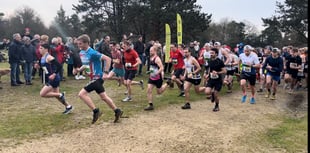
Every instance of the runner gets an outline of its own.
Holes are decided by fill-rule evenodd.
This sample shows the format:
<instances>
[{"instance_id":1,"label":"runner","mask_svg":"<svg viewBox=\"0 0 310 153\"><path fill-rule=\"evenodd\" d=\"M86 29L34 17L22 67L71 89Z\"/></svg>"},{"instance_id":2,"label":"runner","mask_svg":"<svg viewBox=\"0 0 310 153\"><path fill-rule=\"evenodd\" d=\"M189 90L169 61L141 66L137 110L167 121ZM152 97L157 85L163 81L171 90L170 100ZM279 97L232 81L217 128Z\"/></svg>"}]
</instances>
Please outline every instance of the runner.
<instances>
[{"instance_id":1,"label":"runner","mask_svg":"<svg viewBox=\"0 0 310 153\"><path fill-rule=\"evenodd\" d=\"M292 94L296 85L297 81L298 70L300 69L302 64L302 60L299 55L298 50L297 48L293 48L290 53L291 55L286 58L287 62L286 63L286 73L284 77L285 78L285 82L290 82L290 91L289 89L288 93Z\"/></svg>"},{"instance_id":2,"label":"runner","mask_svg":"<svg viewBox=\"0 0 310 153\"><path fill-rule=\"evenodd\" d=\"M127 102L132 101L132 85L140 85L143 91L144 88L143 85L143 80L139 81L141 82L133 81L137 72L137 68L141 62L141 61L136 51L131 48L131 43L128 41L124 41L122 46L124 51L125 66L125 70L124 83L126 85L127 89L127 97L122 100L122 102Z\"/></svg>"},{"instance_id":3,"label":"runner","mask_svg":"<svg viewBox=\"0 0 310 153\"><path fill-rule=\"evenodd\" d=\"M120 50L118 49L117 48L117 44L114 42L112 42L110 43L112 52L112 57L113 69L110 71L108 76L106 77L109 79L117 80L118 82L118 86L121 86L121 84L124 84L124 79L125 71L123 62L122 58L122 54ZM113 77L114 76L116 77Z\"/></svg>"},{"instance_id":4,"label":"runner","mask_svg":"<svg viewBox=\"0 0 310 153\"><path fill-rule=\"evenodd\" d=\"M59 73L61 69L61 64L56 61L54 57L49 54L48 52L50 48L49 44L43 44L39 47L40 53L42 56L40 62L41 67L43 70L43 80L45 80L44 85L40 92L40 96L46 98L55 97L59 101L65 106L65 110L62 114L67 114L71 112L73 110L73 106L67 103L65 99L65 94L64 92L60 93L59 91L60 79ZM38 67L38 65L35 66Z\"/></svg>"},{"instance_id":5,"label":"runner","mask_svg":"<svg viewBox=\"0 0 310 153\"><path fill-rule=\"evenodd\" d=\"M244 53L240 54L239 59L240 57L240 63L242 64L241 77L240 84L242 89L243 95L241 101L243 103L245 102L247 97L246 90L246 84L248 80L249 82L252 95L252 96L250 99L250 104L255 104L255 92L256 74L255 69L260 67L260 63L259 62L258 57L255 53L251 52L252 47L250 45L246 45L244 48Z\"/></svg>"},{"instance_id":6,"label":"runner","mask_svg":"<svg viewBox=\"0 0 310 153\"><path fill-rule=\"evenodd\" d=\"M74 68L73 71L74 74L84 71L88 74L90 78L90 82L83 88L80 90L79 95L80 99L84 101L84 102L93 112L93 117L92 124L94 124L102 114L98 107L97 109L96 107L89 95L89 93L95 90L102 100L106 102L110 108L114 111L115 115L114 124L118 121L121 116L123 112L121 109L117 108L112 99L106 94L105 89L103 86L104 79L107 79L107 74L108 76L111 60L111 58L93 49L89 46L90 44L90 39L88 35L84 34L78 37L78 45L81 50L80 53L81 60L82 62L82 66L78 68ZM104 74L102 71L102 61L105 61L106 64Z\"/></svg>"},{"instance_id":7,"label":"runner","mask_svg":"<svg viewBox=\"0 0 310 153\"><path fill-rule=\"evenodd\" d=\"M222 75L226 73L226 69L223 61L218 58L218 54L219 52L217 48L212 48L210 52L211 58L211 59L209 62L209 78L210 78L206 86L205 93L208 95L212 94L211 95L211 102L215 102L215 107L214 105L213 111L216 112L220 110L219 107L219 94L218 94L221 90L223 82Z\"/></svg>"},{"instance_id":8,"label":"runner","mask_svg":"<svg viewBox=\"0 0 310 153\"><path fill-rule=\"evenodd\" d=\"M161 94L165 91L168 86L170 82L168 80L167 83L163 84L163 66L162 62L160 58L157 54L157 52L160 52L160 47L156 46L158 45L153 45L150 49L150 68L148 72L146 72L150 74L148 82L147 93L148 102L149 106L144 109L145 111L154 110L153 100L153 96L152 91L155 86L157 89L157 94Z\"/></svg>"},{"instance_id":9,"label":"runner","mask_svg":"<svg viewBox=\"0 0 310 153\"><path fill-rule=\"evenodd\" d=\"M184 86L183 82L180 77L182 74L183 76L184 71L183 66L184 68L184 63L183 59L184 55L179 49L178 50L176 44L171 44L170 59L170 61L173 65L174 70L173 70L171 78L172 81L176 83L181 92L180 92L179 96L185 96L184 93Z\"/></svg>"},{"instance_id":10,"label":"runner","mask_svg":"<svg viewBox=\"0 0 310 153\"><path fill-rule=\"evenodd\" d=\"M185 98L186 102L184 106L180 107L183 109L189 109L191 108L189 100L190 100L190 96L189 92L192 85L193 83L195 90L196 91L194 92L199 93L205 90L205 87L199 87L201 81L201 77L200 72L201 68L198 62L195 58L196 57L191 56L191 53L188 48L184 48L184 56L185 56L184 60L185 72L183 77L185 78L184 84Z\"/></svg>"},{"instance_id":11,"label":"runner","mask_svg":"<svg viewBox=\"0 0 310 153\"><path fill-rule=\"evenodd\" d=\"M271 100L275 100L276 98L277 87L278 83L281 78L281 73L283 69L283 60L280 56L280 50L277 48L273 48L271 55L272 56L267 57L262 68L267 70L266 79L266 85L267 91L265 96L266 98L270 98ZM271 94L271 89L271 85L273 89L272 96ZM271 97L269 96L271 95Z\"/></svg>"}]
</instances>

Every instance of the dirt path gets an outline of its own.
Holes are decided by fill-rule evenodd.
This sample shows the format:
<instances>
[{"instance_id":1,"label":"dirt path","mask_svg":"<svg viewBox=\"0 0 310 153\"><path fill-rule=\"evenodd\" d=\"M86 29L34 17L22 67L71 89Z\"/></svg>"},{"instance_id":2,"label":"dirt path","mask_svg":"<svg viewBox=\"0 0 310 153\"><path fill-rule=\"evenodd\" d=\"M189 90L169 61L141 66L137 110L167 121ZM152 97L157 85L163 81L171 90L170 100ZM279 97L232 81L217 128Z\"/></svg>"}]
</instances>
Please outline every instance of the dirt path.
<instances>
[{"instance_id":1,"label":"dirt path","mask_svg":"<svg viewBox=\"0 0 310 153\"><path fill-rule=\"evenodd\" d=\"M0 152L7 153L23 153L27 152L36 153L59 153L66 152L77 153L81 152L120 153L126 152L135 153L177 153L184 152L188 153L215 152L283 152L283 150L258 145L254 142L247 142L246 139L254 133L263 131L278 124L270 116L275 114L284 113L285 100L289 96L283 93L274 101L267 100L261 95L257 95L257 104L252 105L248 102L244 104L240 103L240 91L221 98L220 111L216 113L212 112L213 104L208 100L192 103L192 110L181 110L179 105L172 105L166 108L149 112L145 112L129 118L123 118L120 124L114 124L110 122L102 122L85 129L79 130L73 130L62 134L58 134L37 140L32 140L16 146L15 148L3 148Z\"/></svg>"}]
</instances>

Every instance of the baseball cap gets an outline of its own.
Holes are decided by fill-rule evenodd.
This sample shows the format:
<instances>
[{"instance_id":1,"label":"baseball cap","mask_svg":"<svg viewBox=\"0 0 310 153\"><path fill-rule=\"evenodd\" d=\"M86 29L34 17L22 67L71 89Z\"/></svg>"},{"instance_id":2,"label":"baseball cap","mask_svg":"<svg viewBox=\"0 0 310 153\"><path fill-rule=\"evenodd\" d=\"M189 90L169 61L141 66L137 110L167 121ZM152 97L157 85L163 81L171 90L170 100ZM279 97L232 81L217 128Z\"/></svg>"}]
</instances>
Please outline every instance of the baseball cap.
<instances>
[{"instance_id":1,"label":"baseball cap","mask_svg":"<svg viewBox=\"0 0 310 153\"><path fill-rule=\"evenodd\" d=\"M215 41L214 46L220 46L222 44L220 42L216 42Z\"/></svg>"},{"instance_id":2,"label":"baseball cap","mask_svg":"<svg viewBox=\"0 0 310 153\"><path fill-rule=\"evenodd\" d=\"M280 49L276 48L274 48L273 47L272 52L276 52L275 53L277 52L280 53Z\"/></svg>"}]
</instances>

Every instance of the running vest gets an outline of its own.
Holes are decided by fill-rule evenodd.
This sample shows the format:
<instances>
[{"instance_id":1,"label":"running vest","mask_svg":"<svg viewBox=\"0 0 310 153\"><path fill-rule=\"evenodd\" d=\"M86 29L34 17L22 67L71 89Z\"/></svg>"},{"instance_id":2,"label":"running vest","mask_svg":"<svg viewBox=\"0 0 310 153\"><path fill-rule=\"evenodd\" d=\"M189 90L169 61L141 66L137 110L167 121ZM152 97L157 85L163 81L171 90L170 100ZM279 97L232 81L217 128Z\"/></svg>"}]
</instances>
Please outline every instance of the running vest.
<instances>
[{"instance_id":1,"label":"running vest","mask_svg":"<svg viewBox=\"0 0 310 153\"><path fill-rule=\"evenodd\" d=\"M188 78L193 79L201 79L200 73L196 74L193 74L193 72L198 68L194 67L196 66L192 64L192 61L194 57L191 56L189 59L185 58L184 61L185 69L187 74L186 75ZM192 75L192 77L188 77L191 75Z\"/></svg>"},{"instance_id":2,"label":"running vest","mask_svg":"<svg viewBox=\"0 0 310 153\"><path fill-rule=\"evenodd\" d=\"M210 60L211 56L209 51L205 51L203 54L203 56L205 63L204 65L206 66L210 65L208 63Z\"/></svg>"},{"instance_id":3,"label":"running vest","mask_svg":"<svg viewBox=\"0 0 310 153\"><path fill-rule=\"evenodd\" d=\"M157 80L161 79L161 74L157 74L158 70L159 72L159 67L156 63L155 61L158 56L155 56L153 60L150 61L150 70L149 68L150 74L150 79L153 80Z\"/></svg>"},{"instance_id":4,"label":"running vest","mask_svg":"<svg viewBox=\"0 0 310 153\"><path fill-rule=\"evenodd\" d=\"M49 54L47 53L46 55L41 57L41 61L39 62L41 62L41 66L43 70L43 73L45 73L45 79L48 80L49 76L55 72L56 68L57 67L51 64L46 62L47 57ZM57 72L55 79L59 78L60 77L58 73Z\"/></svg>"}]
</instances>

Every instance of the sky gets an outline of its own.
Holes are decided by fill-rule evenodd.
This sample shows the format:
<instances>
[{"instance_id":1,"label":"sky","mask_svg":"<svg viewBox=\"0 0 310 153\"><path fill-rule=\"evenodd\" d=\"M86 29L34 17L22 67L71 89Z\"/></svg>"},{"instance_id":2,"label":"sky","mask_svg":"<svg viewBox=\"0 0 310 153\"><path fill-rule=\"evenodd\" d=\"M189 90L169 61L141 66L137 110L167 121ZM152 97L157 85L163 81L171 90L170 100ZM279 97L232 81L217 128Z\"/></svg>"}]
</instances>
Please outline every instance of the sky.
<instances>
[{"instance_id":1,"label":"sky","mask_svg":"<svg viewBox=\"0 0 310 153\"><path fill-rule=\"evenodd\" d=\"M217 23L224 19L233 20L237 22L247 22L257 27L258 30L262 30L265 28L261 25L263 24L261 18L268 18L275 14L276 6L276 1L284 3L284 0L197 0L197 4L201 5L202 7L201 11L205 13L212 14L212 22ZM53 20L61 6L61 4L67 15L71 15L75 12L72 9L72 4L77 4L79 0L44 0L46 1L38 0L7 0L1 3L0 8L0 12L5 13L5 17L7 17L14 14L15 11L22 8L22 7L27 6L35 10L35 11L41 18L47 27Z\"/></svg>"}]
</instances>

